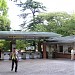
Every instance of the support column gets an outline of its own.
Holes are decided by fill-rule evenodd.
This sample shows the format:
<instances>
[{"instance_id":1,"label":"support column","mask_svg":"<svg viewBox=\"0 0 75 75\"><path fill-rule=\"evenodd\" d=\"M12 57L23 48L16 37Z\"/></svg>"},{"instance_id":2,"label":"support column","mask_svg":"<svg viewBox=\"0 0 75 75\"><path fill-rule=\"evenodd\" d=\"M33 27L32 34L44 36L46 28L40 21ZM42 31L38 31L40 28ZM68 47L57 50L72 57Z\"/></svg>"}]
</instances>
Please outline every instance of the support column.
<instances>
[{"instance_id":1,"label":"support column","mask_svg":"<svg viewBox=\"0 0 75 75\"><path fill-rule=\"evenodd\" d=\"M41 42L38 42L38 51L41 52Z\"/></svg>"},{"instance_id":2,"label":"support column","mask_svg":"<svg viewBox=\"0 0 75 75\"><path fill-rule=\"evenodd\" d=\"M12 49L15 48L16 48L16 40L12 40L10 43L10 52L12 52Z\"/></svg>"},{"instance_id":3,"label":"support column","mask_svg":"<svg viewBox=\"0 0 75 75\"><path fill-rule=\"evenodd\" d=\"M10 52L12 52L12 42L10 40Z\"/></svg>"},{"instance_id":4,"label":"support column","mask_svg":"<svg viewBox=\"0 0 75 75\"><path fill-rule=\"evenodd\" d=\"M34 46L34 50L36 51L36 43L34 39L32 46Z\"/></svg>"},{"instance_id":5,"label":"support column","mask_svg":"<svg viewBox=\"0 0 75 75\"><path fill-rule=\"evenodd\" d=\"M12 40L10 43L10 52L12 52L12 49L15 48L16 48L16 40ZM9 60L11 60L11 56L10 55Z\"/></svg>"},{"instance_id":6,"label":"support column","mask_svg":"<svg viewBox=\"0 0 75 75\"><path fill-rule=\"evenodd\" d=\"M75 51L75 43L74 41L73 48Z\"/></svg>"},{"instance_id":7,"label":"support column","mask_svg":"<svg viewBox=\"0 0 75 75\"><path fill-rule=\"evenodd\" d=\"M43 43L43 58L46 59L46 43Z\"/></svg>"},{"instance_id":8,"label":"support column","mask_svg":"<svg viewBox=\"0 0 75 75\"><path fill-rule=\"evenodd\" d=\"M1 59L1 48L0 50L0 61Z\"/></svg>"}]
</instances>

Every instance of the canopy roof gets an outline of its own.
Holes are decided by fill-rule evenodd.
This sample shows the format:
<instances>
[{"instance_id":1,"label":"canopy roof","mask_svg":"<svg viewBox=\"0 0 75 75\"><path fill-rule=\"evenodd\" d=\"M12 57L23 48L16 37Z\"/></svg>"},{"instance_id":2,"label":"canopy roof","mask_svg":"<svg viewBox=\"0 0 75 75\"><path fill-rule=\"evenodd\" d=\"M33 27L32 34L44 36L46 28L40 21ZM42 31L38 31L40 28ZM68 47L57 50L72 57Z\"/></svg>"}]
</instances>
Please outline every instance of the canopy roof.
<instances>
[{"instance_id":1,"label":"canopy roof","mask_svg":"<svg viewBox=\"0 0 75 75\"><path fill-rule=\"evenodd\" d=\"M5 39L9 40L16 39L44 39L49 42L52 43L70 43L75 42L75 35L70 36L62 37L62 35L56 33L50 32L31 32L17 31L0 31L0 39Z\"/></svg>"},{"instance_id":2,"label":"canopy roof","mask_svg":"<svg viewBox=\"0 0 75 75\"><path fill-rule=\"evenodd\" d=\"M56 33L50 32L30 32L16 31L0 31L0 39L45 39L55 37L60 37L61 35Z\"/></svg>"},{"instance_id":3,"label":"canopy roof","mask_svg":"<svg viewBox=\"0 0 75 75\"><path fill-rule=\"evenodd\" d=\"M50 38L46 40L49 41L53 43L71 43L75 42L75 35L71 35L73 36L60 37L53 37L52 39Z\"/></svg>"}]
</instances>

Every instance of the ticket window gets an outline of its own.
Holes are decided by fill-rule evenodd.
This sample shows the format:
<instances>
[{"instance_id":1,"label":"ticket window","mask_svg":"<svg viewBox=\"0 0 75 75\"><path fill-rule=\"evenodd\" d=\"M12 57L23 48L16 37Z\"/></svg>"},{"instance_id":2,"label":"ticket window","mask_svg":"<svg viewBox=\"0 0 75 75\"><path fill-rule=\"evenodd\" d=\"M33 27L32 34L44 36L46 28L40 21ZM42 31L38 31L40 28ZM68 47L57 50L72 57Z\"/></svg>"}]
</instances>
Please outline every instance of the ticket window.
<instances>
[{"instance_id":1,"label":"ticket window","mask_svg":"<svg viewBox=\"0 0 75 75\"><path fill-rule=\"evenodd\" d=\"M63 52L63 46L59 46L59 52Z\"/></svg>"}]
</instances>

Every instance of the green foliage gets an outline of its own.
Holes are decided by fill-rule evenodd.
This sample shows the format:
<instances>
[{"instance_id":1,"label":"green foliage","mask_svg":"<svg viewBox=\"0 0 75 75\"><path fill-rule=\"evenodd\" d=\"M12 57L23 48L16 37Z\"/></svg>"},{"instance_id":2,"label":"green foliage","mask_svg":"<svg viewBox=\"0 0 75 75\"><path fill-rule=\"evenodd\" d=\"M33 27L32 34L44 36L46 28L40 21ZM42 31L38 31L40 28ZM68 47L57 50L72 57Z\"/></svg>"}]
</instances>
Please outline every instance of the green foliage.
<instances>
[{"instance_id":1,"label":"green foliage","mask_svg":"<svg viewBox=\"0 0 75 75\"><path fill-rule=\"evenodd\" d=\"M0 31L6 31L10 30L10 21L7 17L7 13L8 9L6 0L0 0ZM11 47L8 45L10 45L9 41L1 40L0 41L0 48L5 48L3 49L7 50Z\"/></svg>"},{"instance_id":2,"label":"green foliage","mask_svg":"<svg viewBox=\"0 0 75 75\"><path fill-rule=\"evenodd\" d=\"M10 21L7 17L7 11L8 9L6 0L0 0L0 31L5 31L10 30Z\"/></svg>"},{"instance_id":3,"label":"green foliage","mask_svg":"<svg viewBox=\"0 0 75 75\"><path fill-rule=\"evenodd\" d=\"M6 16L7 14L7 9L8 9L6 0L0 0L0 10L2 13L2 15Z\"/></svg>"},{"instance_id":4,"label":"green foliage","mask_svg":"<svg viewBox=\"0 0 75 75\"><path fill-rule=\"evenodd\" d=\"M3 46L3 44L1 40L0 42L0 48L4 47Z\"/></svg>"},{"instance_id":5,"label":"green foliage","mask_svg":"<svg viewBox=\"0 0 75 75\"><path fill-rule=\"evenodd\" d=\"M75 18L74 14L72 15L71 13L71 15L65 12L56 12L52 13L47 13L39 14L36 18L36 27L33 29L36 31L43 31L54 32L64 35L62 36L73 35L75 34ZM45 24L44 23L45 19L47 21L47 25Z\"/></svg>"},{"instance_id":6,"label":"green foliage","mask_svg":"<svg viewBox=\"0 0 75 75\"><path fill-rule=\"evenodd\" d=\"M57 28L55 32L64 36L68 36L69 34L68 28L62 27L58 28Z\"/></svg>"},{"instance_id":7,"label":"green foliage","mask_svg":"<svg viewBox=\"0 0 75 75\"><path fill-rule=\"evenodd\" d=\"M0 16L0 31L6 31L10 30L10 20L5 16Z\"/></svg>"},{"instance_id":8,"label":"green foliage","mask_svg":"<svg viewBox=\"0 0 75 75\"><path fill-rule=\"evenodd\" d=\"M67 29L67 33L70 35L75 35L75 19L72 18L72 19L66 21L65 24L66 26L63 27L66 29Z\"/></svg>"},{"instance_id":9,"label":"green foliage","mask_svg":"<svg viewBox=\"0 0 75 75\"><path fill-rule=\"evenodd\" d=\"M3 47L5 51L8 51L10 48L10 41L5 40L3 43L4 43L4 46Z\"/></svg>"},{"instance_id":10,"label":"green foliage","mask_svg":"<svg viewBox=\"0 0 75 75\"><path fill-rule=\"evenodd\" d=\"M34 29L34 31L39 32L47 32L47 29L45 25L41 24L37 24Z\"/></svg>"},{"instance_id":11,"label":"green foliage","mask_svg":"<svg viewBox=\"0 0 75 75\"><path fill-rule=\"evenodd\" d=\"M25 40L16 40L16 45L17 49L25 49L28 44Z\"/></svg>"},{"instance_id":12,"label":"green foliage","mask_svg":"<svg viewBox=\"0 0 75 75\"><path fill-rule=\"evenodd\" d=\"M44 19L48 21L49 23L52 22L53 23L54 21L57 26L62 26L62 25L65 21L70 19L70 15L64 12L55 12L53 13L46 13L38 15L40 16Z\"/></svg>"},{"instance_id":13,"label":"green foliage","mask_svg":"<svg viewBox=\"0 0 75 75\"><path fill-rule=\"evenodd\" d=\"M8 51L10 48L10 41L2 40L0 40L0 48L3 49L4 47L4 51Z\"/></svg>"},{"instance_id":14,"label":"green foliage","mask_svg":"<svg viewBox=\"0 0 75 75\"><path fill-rule=\"evenodd\" d=\"M32 22L31 20L29 24L28 22L28 29L33 30L34 30L36 24L35 19L36 13L40 13L42 9L43 10L45 11L46 7L45 6L44 7L42 3L31 0L28 0L24 3L21 2L20 4L16 4L21 7L22 7L22 11L24 12L26 13L23 13L20 15L23 19L24 17L24 21L22 25L21 23L22 26L20 27L24 28L25 26L26 24L27 26L27 23L25 19L30 15L31 14L33 19ZM29 12L25 12L27 10L31 10Z\"/></svg>"}]
</instances>

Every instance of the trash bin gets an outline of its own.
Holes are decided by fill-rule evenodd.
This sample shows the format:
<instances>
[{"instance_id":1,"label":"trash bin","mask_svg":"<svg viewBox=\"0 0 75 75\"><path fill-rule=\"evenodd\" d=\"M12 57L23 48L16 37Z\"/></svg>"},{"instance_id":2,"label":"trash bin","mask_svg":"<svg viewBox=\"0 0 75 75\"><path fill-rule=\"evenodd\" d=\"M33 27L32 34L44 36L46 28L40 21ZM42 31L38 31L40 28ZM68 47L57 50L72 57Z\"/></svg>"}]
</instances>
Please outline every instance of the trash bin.
<instances>
[{"instance_id":1,"label":"trash bin","mask_svg":"<svg viewBox=\"0 0 75 75\"><path fill-rule=\"evenodd\" d=\"M29 56L30 59L33 59L34 57L34 53L30 53Z\"/></svg>"},{"instance_id":2,"label":"trash bin","mask_svg":"<svg viewBox=\"0 0 75 75\"><path fill-rule=\"evenodd\" d=\"M29 53L26 53L26 59L29 59L30 57Z\"/></svg>"},{"instance_id":3,"label":"trash bin","mask_svg":"<svg viewBox=\"0 0 75 75\"><path fill-rule=\"evenodd\" d=\"M35 60L37 57L37 53L35 51L34 56Z\"/></svg>"},{"instance_id":4,"label":"trash bin","mask_svg":"<svg viewBox=\"0 0 75 75\"><path fill-rule=\"evenodd\" d=\"M26 53L24 51L22 54L22 59L26 59Z\"/></svg>"}]
</instances>

